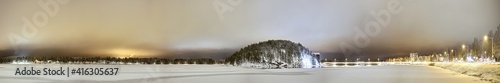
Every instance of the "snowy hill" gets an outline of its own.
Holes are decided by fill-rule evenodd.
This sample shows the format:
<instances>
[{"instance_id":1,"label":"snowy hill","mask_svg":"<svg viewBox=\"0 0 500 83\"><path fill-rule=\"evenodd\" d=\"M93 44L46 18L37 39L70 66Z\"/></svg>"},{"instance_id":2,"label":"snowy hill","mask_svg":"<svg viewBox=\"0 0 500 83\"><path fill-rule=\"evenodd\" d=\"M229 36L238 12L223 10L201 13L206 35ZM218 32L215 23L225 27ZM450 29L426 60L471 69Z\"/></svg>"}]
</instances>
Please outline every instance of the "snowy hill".
<instances>
[{"instance_id":1,"label":"snowy hill","mask_svg":"<svg viewBox=\"0 0 500 83\"><path fill-rule=\"evenodd\" d=\"M313 53L299 43L292 42L287 40L269 40L262 42L252 44L236 52L225 60L226 64L255 68L262 68L266 69L273 68L318 68L320 64L318 58L312 54Z\"/></svg>"}]
</instances>

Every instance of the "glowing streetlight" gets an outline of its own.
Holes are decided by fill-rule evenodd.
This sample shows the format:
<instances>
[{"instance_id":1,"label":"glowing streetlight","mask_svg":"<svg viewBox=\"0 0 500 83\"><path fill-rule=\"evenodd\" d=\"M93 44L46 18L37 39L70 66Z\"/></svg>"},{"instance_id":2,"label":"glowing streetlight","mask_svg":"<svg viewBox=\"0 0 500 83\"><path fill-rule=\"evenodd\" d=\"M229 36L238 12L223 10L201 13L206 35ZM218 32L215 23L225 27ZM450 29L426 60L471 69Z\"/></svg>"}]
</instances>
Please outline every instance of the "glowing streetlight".
<instances>
[{"instance_id":1,"label":"glowing streetlight","mask_svg":"<svg viewBox=\"0 0 500 83\"><path fill-rule=\"evenodd\" d=\"M464 55L469 56L469 50L468 45L467 47L464 43L462 46L463 47L461 48L466 50L466 53L466 54ZM463 60L463 56L459 57L462 58L459 60ZM466 48L467 48L468 49L466 49Z\"/></svg>"},{"instance_id":2,"label":"glowing streetlight","mask_svg":"<svg viewBox=\"0 0 500 83\"><path fill-rule=\"evenodd\" d=\"M451 62L453 58L454 57L456 56L453 54L454 50L452 49L451 48L450 57L448 58Z\"/></svg>"},{"instance_id":3,"label":"glowing streetlight","mask_svg":"<svg viewBox=\"0 0 500 83\"><path fill-rule=\"evenodd\" d=\"M484 39L485 41L489 39L491 40L491 44L490 42L491 46L491 55L492 53L491 58L495 57L494 56L493 51L494 53L493 48L493 37L489 37L486 35L485 34Z\"/></svg>"}]
</instances>

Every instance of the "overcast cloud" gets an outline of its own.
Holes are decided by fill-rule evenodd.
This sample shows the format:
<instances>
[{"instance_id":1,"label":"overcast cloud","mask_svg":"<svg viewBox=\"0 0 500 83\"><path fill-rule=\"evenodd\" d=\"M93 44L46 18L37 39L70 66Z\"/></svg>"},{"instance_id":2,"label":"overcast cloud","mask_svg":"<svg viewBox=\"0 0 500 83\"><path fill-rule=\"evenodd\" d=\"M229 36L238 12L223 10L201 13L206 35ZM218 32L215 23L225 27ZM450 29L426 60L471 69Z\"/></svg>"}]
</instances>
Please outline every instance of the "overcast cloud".
<instances>
[{"instance_id":1,"label":"overcast cloud","mask_svg":"<svg viewBox=\"0 0 500 83\"><path fill-rule=\"evenodd\" d=\"M213 4L213 0L72 0L68 4L60 6L60 10L55 16L50 18L46 26L38 28L39 32L35 37L30 39L30 49L63 49L55 51L69 56L77 54L90 55L97 55L126 56L133 55L169 57L211 57L222 58L243 47L250 44L271 39L285 39L300 43L314 51L324 53L324 57L342 56L338 43L343 42L351 42L355 34L354 26L362 27L368 21L374 20L369 12L386 9L386 0L244 0L240 5L230 6L234 9L223 14L224 20L219 19ZM362 53L356 55L353 57L396 56L407 55L411 52L429 52L436 49L450 47L472 42L474 37L481 37L490 30L495 30L500 23L500 0L400 0L404 10L399 14L393 15L389 26L383 28L378 36L372 38L368 47L362 49ZM43 10L38 4L38 0L0 0L0 35L2 35L0 43L0 50L13 49L6 34L10 33L21 34L21 28L23 24L21 17L31 18L35 12ZM39 51L39 55L48 56L56 53L51 52L45 55ZM13 55L8 53L1 53L5 56ZM37 55L35 51L28 55ZM226 0L221 1L227 4Z\"/></svg>"}]
</instances>

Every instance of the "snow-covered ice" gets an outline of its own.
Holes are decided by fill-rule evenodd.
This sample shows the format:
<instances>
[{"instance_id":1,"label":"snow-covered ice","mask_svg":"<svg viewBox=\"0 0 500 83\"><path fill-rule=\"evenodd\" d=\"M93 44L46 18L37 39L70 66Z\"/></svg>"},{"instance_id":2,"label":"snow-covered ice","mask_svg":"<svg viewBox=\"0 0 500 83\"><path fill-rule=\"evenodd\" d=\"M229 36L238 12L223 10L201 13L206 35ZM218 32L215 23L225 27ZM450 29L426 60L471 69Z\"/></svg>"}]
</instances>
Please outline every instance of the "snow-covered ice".
<instances>
[{"instance_id":1,"label":"snow-covered ice","mask_svg":"<svg viewBox=\"0 0 500 83\"><path fill-rule=\"evenodd\" d=\"M443 69L437 67L425 66L393 65L383 66L357 67L323 68L299 69L249 69L240 67L219 65L68 65L46 64L28 64L22 65L0 64L0 83L25 83L38 82L61 83L93 83L97 82L112 83L480 83L486 81L482 81L478 78L454 73L451 71ZM52 68L64 67L77 68L82 67L86 68L99 67L114 67L121 68L117 76L79 76L73 75L69 77L63 76L15 76L14 74L17 67L48 67Z\"/></svg>"}]
</instances>

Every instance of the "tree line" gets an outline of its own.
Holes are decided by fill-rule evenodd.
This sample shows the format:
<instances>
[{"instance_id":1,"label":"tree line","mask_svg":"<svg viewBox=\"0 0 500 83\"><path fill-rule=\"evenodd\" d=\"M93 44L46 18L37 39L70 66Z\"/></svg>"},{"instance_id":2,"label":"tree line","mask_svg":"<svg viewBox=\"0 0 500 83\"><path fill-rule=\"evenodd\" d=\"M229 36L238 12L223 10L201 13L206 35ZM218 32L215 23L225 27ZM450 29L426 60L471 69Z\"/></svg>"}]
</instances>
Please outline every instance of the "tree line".
<instances>
[{"instance_id":1,"label":"tree line","mask_svg":"<svg viewBox=\"0 0 500 83\"><path fill-rule=\"evenodd\" d=\"M446 52L449 53L452 57L462 59L462 60L468 55L470 55L474 57L485 58L491 58L496 60L500 60L500 24L497 28L497 30L490 30L487 34L480 38L476 37L474 39L472 43L468 45L463 45L455 49L446 49L445 53Z\"/></svg>"},{"instance_id":2,"label":"tree line","mask_svg":"<svg viewBox=\"0 0 500 83\"><path fill-rule=\"evenodd\" d=\"M26 61L24 62L39 63L41 64L48 63L71 64L123 64L222 64L223 62L224 61L219 61L208 58L203 58L185 59L179 58L175 59L163 58L127 58L107 57L57 57L53 56L55 57L15 57L11 58L7 57L1 57L0 59L0 63L8 63Z\"/></svg>"}]
</instances>

